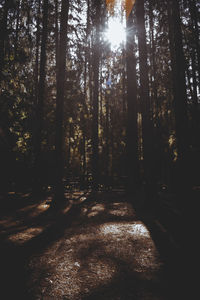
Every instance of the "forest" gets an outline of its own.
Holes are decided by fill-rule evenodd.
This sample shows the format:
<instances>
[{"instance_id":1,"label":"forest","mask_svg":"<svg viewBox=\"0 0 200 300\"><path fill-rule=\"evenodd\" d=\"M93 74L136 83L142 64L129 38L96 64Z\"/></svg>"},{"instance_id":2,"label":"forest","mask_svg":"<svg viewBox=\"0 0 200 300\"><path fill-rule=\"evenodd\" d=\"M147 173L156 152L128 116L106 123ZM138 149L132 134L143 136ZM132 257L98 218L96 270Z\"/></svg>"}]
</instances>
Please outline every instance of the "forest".
<instances>
[{"instance_id":1,"label":"forest","mask_svg":"<svg viewBox=\"0 0 200 300\"><path fill-rule=\"evenodd\" d=\"M200 16L200 2L195 0L53 0L0 0L0 194L2 251L9 257L13 252L17 253L22 268L33 255L33 249L48 249L49 245L63 235L57 233L67 228L73 228L72 222L84 222L79 213L91 208L91 213L104 213L114 200L119 208L118 215L126 208L120 209L122 203L127 203L127 215L134 209L146 226L151 218L164 235L173 239L176 251L180 251L185 223L184 218L185 211L195 210L200 194L200 42L199 36ZM85 290L77 294L70 292L65 297L56 292L39 298L37 288L27 299L89 299L93 300L106 299L173 299L171 294L168 298L145 298L138 293L134 298L132 288L128 285L129 295L123 291L124 298L118 298L108 293L100 298L97 291L89 296ZM12 266L4 265L3 270L9 269L14 274L11 280L21 296L20 283L14 283L18 265L13 257ZM168 248L156 230L152 235L165 255ZM6 290L7 295L4 299L15 299ZM22 234L25 229L26 233L18 239L15 234ZM36 209L37 219L30 214ZM53 227L53 233L44 231ZM94 229L94 223L87 225Z\"/></svg>"}]
</instances>

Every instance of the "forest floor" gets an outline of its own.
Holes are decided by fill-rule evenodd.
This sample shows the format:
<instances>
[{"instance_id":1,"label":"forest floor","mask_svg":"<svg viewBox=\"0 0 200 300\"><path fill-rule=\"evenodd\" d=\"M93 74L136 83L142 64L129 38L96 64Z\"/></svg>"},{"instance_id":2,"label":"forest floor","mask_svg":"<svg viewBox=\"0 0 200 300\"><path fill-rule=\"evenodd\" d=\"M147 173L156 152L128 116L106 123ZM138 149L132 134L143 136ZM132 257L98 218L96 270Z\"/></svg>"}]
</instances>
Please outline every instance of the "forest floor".
<instances>
[{"instance_id":1,"label":"forest floor","mask_svg":"<svg viewBox=\"0 0 200 300\"><path fill-rule=\"evenodd\" d=\"M135 211L123 192L104 192L93 194L89 192L77 192L68 192L66 196L68 200L60 212L50 210L51 196L36 202L29 194L10 195L10 207L1 210L0 226L1 230L0 235L1 242L0 249L1 299L52 300L151 300L192 299L184 296L184 278L186 278L186 268L181 268L183 261L182 253L171 235L160 223L153 212Z\"/></svg>"}]
</instances>

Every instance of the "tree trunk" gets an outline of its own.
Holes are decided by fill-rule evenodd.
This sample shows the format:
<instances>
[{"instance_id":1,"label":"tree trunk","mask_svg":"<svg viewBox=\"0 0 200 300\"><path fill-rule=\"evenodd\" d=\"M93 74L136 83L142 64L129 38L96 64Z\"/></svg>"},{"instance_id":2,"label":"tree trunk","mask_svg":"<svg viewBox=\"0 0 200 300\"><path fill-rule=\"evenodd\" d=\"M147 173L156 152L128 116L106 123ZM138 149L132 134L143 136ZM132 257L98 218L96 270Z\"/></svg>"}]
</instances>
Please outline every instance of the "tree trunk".
<instances>
[{"instance_id":1,"label":"tree trunk","mask_svg":"<svg viewBox=\"0 0 200 300\"><path fill-rule=\"evenodd\" d=\"M185 76L185 61L183 51L182 35L181 28L181 24L179 7L178 0L169 1L169 7L168 11L170 15L169 14L170 34L170 42L171 62L173 81L174 106L175 112L176 128L177 142L178 154L178 158L180 161L188 150L188 127L187 104L187 98Z\"/></svg>"},{"instance_id":2,"label":"tree trunk","mask_svg":"<svg viewBox=\"0 0 200 300\"><path fill-rule=\"evenodd\" d=\"M127 168L127 190L128 194L132 194L135 190L139 178L138 165L138 143L137 120L137 94L136 71L136 62L134 44L133 18L133 15L134 14L130 13L126 25L127 38L126 45L126 59L127 81L127 121L126 140L127 162L126 164Z\"/></svg>"},{"instance_id":3,"label":"tree trunk","mask_svg":"<svg viewBox=\"0 0 200 300\"><path fill-rule=\"evenodd\" d=\"M99 116L99 73L100 51L99 52L100 43L99 33L100 27L100 11L101 5L100 1L94 0L95 14L94 24L95 32L95 36L93 48L93 78L94 82L93 91L93 115L92 136L92 151L93 149L92 158L92 166L93 186L93 190L98 190L99 176L99 132L98 134L99 128L99 124L98 120Z\"/></svg>"},{"instance_id":4,"label":"tree trunk","mask_svg":"<svg viewBox=\"0 0 200 300\"><path fill-rule=\"evenodd\" d=\"M55 44L56 60L56 76L57 78L58 66L58 54L59 52L58 47L59 43L58 28L58 0L55 0Z\"/></svg>"},{"instance_id":5,"label":"tree trunk","mask_svg":"<svg viewBox=\"0 0 200 300\"><path fill-rule=\"evenodd\" d=\"M148 73L147 58L146 32L145 25L144 0L138 0L136 3L136 8L137 30L138 35L139 57L139 64L140 86L140 99L142 110L142 133L143 143L144 165L144 174L146 187L148 206L152 200L153 201L155 185L154 155L153 140L153 128L151 118L150 106L149 83Z\"/></svg>"},{"instance_id":6,"label":"tree trunk","mask_svg":"<svg viewBox=\"0 0 200 300\"><path fill-rule=\"evenodd\" d=\"M105 154L105 180L106 188L109 188L109 185L110 161L109 157L110 153L110 145L109 136L110 138L109 129L109 116L110 112L109 105L109 98L110 94L108 93L110 92L108 88L106 91L105 98L106 117L105 128L105 144L106 149Z\"/></svg>"},{"instance_id":7,"label":"tree trunk","mask_svg":"<svg viewBox=\"0 0 200 300\"><path fill-rule=\"evenodd\" d=\"M21 1L18 1L17 6L16 19L17 17L16 24L15 35L14 50L14 55L16 61L17 59L18 42L19 28L19 19L20 13Z\"/></svg>"},{"instance_id":8,"label":"tree trunk","mask_svg":"<svg viewBox=\"0 0 200 300\"><path fill-rule=\"evenodd\" d=\"M35 101L35 107L37 107L38 99L38 78L39 60L39 53L40 35L40 16L41 4L41 0L39 0L38 4L37 19L37 23L36 40L36 53L35 60L34 77L34 83Z\"/></svg>"},{"instance_id":9,"label":"tree trunk","mask_svg":"<svg viewBox=\"0 0 200 300\"><path fill-rule=\"evenodd\" d=\"M199 85L200 87L200 49L199 34L198 17L198 13L196 5L195 0L190 0L188 1L189 5L189 8L192 22L193 28L192 27L193 31L194 38L196 49L197 61L198 69Z\"/></svg>"},{"instance_id":10,"label":"tree trunk","mask_svg":"<svg viewBox=\"0 0 200 300\"><path fill-rule=\"evenodd\" d=\"M5 47L5 41L7 34L7 26L8 12L9 8L8 3L6 0L3 9L2 19L0 25L1 25L0 28L0 81L2 77L2 73L4 65Z\"/></svg>"},{"instance_id":11,"label":"tree trunk","mask_svg":"<svg viewBox=\"0 0 200 300\"><path fill-rule=\"evenodd\" d=\"M56 136L55 145L56 149L55 153L56 157L56 168L55 191L55 204L58 205L62 204L64 197L63 176L64 170L63 147L63 114L65 94L66 64L67 37L68 11L69 13L69 0L62 0L61 14L60 29L59 52L58 63L57 86L56 110Z\"/></svg>"},{"instance_id":12,"label":"tree trunk","mask_svg":"<svg viewBox=\"0 0 200 300\"><path fill-rule=\"evenodd\" d=\"M39 193L41 192L43 187L42 184L42 179L40 175L43 171L41 158L42 142L43 125L44 115L44 106L45 90L46 68L46 49L48 29L47 27L48 25L48 0L44 0L43 5L43 10L42 33L41 47L40 60L40 69L39 74L38 93L38 97L36 106L36 127L35 150L35 173L34 192Z\"/></svg>"},{"instance_id":13,"label":"tree trunk","mask_svg":"<svg viewBox=\"0 0 200 300\"><path fill-rule=\"evenodd\" d=\"M176 183L177 191L183 191L183 197L188 186L187 165L187 159L189 147L188 134L188 127L187 104L186 82L185 77L185 62L183 50L181 23L180 15L179 6L178 0L168 1L169 32L170 47L171 57L172 77L173 83L173 93L174 103L175 119L176 135L177 153L178 155L176 165L177 163L177 168Z\"/></svg>"}]
</instances>

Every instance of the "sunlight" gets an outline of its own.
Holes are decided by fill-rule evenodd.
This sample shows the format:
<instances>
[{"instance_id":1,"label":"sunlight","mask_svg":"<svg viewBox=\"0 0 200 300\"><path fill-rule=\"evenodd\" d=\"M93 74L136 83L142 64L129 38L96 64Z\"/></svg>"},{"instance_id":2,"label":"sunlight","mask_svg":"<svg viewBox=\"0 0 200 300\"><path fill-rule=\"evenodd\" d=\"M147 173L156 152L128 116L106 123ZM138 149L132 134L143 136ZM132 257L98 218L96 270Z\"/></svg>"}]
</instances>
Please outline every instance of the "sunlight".
<instances>
[{"instance_id":1,"label":"sunlight","mask_svg":"<svg viewBox=\"0 0 200 300\"><path fill-rule=\"evenodd\" d=\"M18 244L22 244L26 242L40 234L44 229L44 227L38 226L36 227L34 227L28 228L20 232L18 232L8 237L8 241L9 240L13 242Z\"/></svg>"},{"instance_id":2,"label":"sunlight","mask_svg":"<svg viewBox=\"0 0 200 300\"><path fill-rule=\"evenodd\" d=\"M120 46L120 44L125 42L126 38L126 31L125 27L122 22L120 22L119 18L115 17L111 17L108 21L108 28L106 32L105 33L105 37L109 42L111 44L111 48L115 49L116 48Z\"/></svg>"},{"instance_id":3,"label":"sunlight","mask_svg":"<svg viewBox=\"0 0 200 300\"><path fill-rule=\"evenodd\" d=\"M140 222L133 222L132 224L128 223L124 224L115 224L117 223L109 224L105 224L101 226L101 232L105 235L110 234L114 235L113 234L125 235L123 234L126 233L126 235L134 236L138 238L141 237L150 238L150 234L148 230L144 224Z\"/></svg>"}]
</instances>

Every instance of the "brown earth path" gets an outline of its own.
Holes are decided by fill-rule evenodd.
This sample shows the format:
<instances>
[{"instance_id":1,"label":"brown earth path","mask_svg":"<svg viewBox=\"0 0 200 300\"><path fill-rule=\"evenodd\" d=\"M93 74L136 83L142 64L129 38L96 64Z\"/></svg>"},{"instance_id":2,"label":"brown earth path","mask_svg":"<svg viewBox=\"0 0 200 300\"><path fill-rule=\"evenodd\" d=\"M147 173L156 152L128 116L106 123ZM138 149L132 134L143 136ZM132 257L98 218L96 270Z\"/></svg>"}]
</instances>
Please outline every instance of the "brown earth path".
<instances>
[{"instance_id":1,"label":"brown earth path","mask_svg":"<svg viewBox=\"0 0 200 300\"><path fill-rule=\"evenodd\" d=\"M2 241L1 248L1 270L3 287L1 293L2 299L53 300L157 300L183 299L178 289L174 290L175 286L172 282L166 263L161 256L152 237L150 230L137 216L135 211L123 193L101 193L94 195L83 194L77 192L70 196L71 201L59 213L55 214L48 210L50 199L43 200L38 204L32 203L28 206L22 207L10 215L8 214L2 218L0 224L3 229L0 236Z\"/></svg>"}]
</instances>

